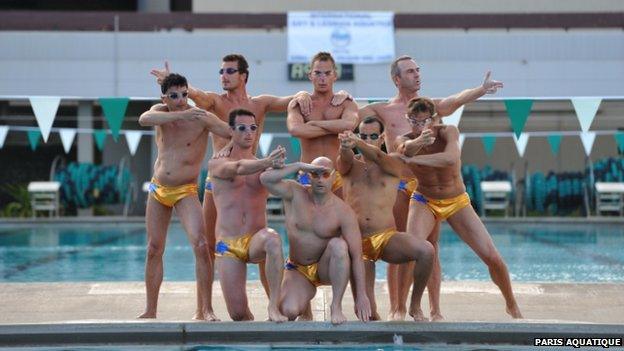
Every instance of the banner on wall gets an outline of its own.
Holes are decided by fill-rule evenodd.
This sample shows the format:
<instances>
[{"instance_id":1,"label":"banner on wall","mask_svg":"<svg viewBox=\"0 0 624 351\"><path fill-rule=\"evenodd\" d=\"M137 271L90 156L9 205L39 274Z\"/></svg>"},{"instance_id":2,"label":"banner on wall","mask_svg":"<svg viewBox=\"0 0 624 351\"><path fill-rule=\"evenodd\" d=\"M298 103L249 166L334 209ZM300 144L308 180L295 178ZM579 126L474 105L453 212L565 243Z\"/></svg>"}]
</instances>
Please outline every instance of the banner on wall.
<instances>
[{"instance_id":1,"label":"banner on wall","mask_svg":"<svg viewBox=\"0 0 624 351\"><path fill-rule=\"evenodd\" d=\"M287 39L288 45L287 62L292 63L308 63L317 52L330 51L337 63L369 64L388 63L394 59L395 53L394 28L394 14L390 12L358 12L337 11L333 12L287 12Z\"/></svg>"}]
</instances>

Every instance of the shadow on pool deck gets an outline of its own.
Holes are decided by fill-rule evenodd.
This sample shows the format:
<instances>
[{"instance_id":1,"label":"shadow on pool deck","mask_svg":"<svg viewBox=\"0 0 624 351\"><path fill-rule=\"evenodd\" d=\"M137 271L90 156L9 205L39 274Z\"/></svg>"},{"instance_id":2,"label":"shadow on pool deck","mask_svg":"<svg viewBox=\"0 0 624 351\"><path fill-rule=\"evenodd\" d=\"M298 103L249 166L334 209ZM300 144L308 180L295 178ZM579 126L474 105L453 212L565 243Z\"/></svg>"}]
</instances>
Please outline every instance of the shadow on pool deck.
<instances>
[{"instance_id":1,"label":"shadow on pool deck","mask_svg":"<svg viewBox=\"0 0 624 351\"><path fill-rule=\"evenodd\" d=\"M195 306L195 284L191 282L163 282L159 301L159 318L153 322L134 319L142 312L145 297L143 282L93 282L86 283L0 283L0 345L71 342L144 342L148 341L187 342L193 341L238 342L257 337L265 342L290 341L322 342L336 340L359 342L392 342L387 338L395 333L405 335L405 342L480 342L528 344L539 335L555 335L603 337L624 335L624 284L607 284L515 283L514 289L519 304L526 319L514 322L504 311L504 300L495 285L489 282L442 282L442 311L446 318L444 323L383 322L366 324L351 322L345 326L335 327L328 323L287 323L277 326L272 323L208 323L191 321ZM259 282L249 282L247 288L251 308L257 321L265 321L267 301ZM331 287L321 287L312 303L315 321L324 321L329 314ZM219 284L215 281L213 301L216 315L224 321L229 320L224 304ZM385 317L388 310L388 296L385 282L378 281L376 295L380 314ZM344 311L350 321L355 321L351 294L348 288L343 303ZM427 294L423 299L423 310L428 311Z\"/></svg>"}]
</instances>

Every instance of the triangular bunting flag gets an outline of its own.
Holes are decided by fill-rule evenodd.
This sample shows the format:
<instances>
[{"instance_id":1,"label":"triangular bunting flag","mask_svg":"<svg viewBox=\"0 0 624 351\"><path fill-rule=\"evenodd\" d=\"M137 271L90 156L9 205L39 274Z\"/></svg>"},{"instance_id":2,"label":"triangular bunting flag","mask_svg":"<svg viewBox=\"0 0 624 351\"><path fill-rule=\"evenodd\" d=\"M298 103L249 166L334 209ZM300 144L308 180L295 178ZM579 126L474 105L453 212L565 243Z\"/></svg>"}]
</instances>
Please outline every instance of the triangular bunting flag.
<instances>
[{"instance_id":1,"label":"triangular bunting flag","mask_svg":"<svg viewBox=\"0 0 624 351\"><path fill-rule=\"evenodd\" d=\"M9 127L7 126L0 126L0 149L2 148L6 139L7 133L8 135Z\"/></svg>"},{"instance_id":2,"label":"triangular bunting flag","mask_svg":"<svg viewBox=\"0 0 624 351\"><path fill-rule=\"evenodd\" d=\"M459 137L459 144L460 150L462 150L464 141L465 141L465 136L464 134L460 134Z\"/></svg>"},{"instance_id":3,"label":"triangular bunting flag","mask_svg":"<svg viewBox=\"0 0 624 351\"><path fill-rule=\"evenodd\" d=\"M27 130L27 135L32 151L35 151L37 147L42 134L40 131L36 130L29 130L28 132Z\"/></svg>"},{"instance_id":4,"label":"triangular bunting flag","mask_svg":"<svg viewBox=\"0 0 624 351\"><path fill-rule=\"evenodd\" d=\"M571 100L575 110L583 132L589 131L591 124L594 119L599 107L601 102L601 98L572 98Z\"/></svg>"},{"instance_id":5,"label":"triangular bunting flag","mask_svg":"<svg viewBox=\"0 0 624 351\"><path fill-rule=\"evenodd\" d=\"M141 131L130 131L126 130L124 132L128 146L130 152L133 157L135 154L141 139L143 132Z\"/></svg>"},{"instance_id":6,"label":"triangular bunting flag","mask_svg":"<svg viewBox=\"0 0 624 351\"><path fill-rule=\"evenodd\" d=\"M119 132L121 128L128 104L130 98L100 98L99 102L102 107L105 117L108 123L109 129L111 130L114 140L117 141L119 136Z\"/></svg>"},{"instance_id":7,"label":"triangular bunting flag","mask_svg":"<svg viewBox=\"0 0 624 351\"><path fill-rule=\"evenodd\" d=\"M460 107L454 112L450 115L443 118L443 120L444 124L451 125L458 127L461 118L463 113L464 107L464 105Z\"/></svg>"},{"instance_id":8,"label":"triangular bunting flag","mask_svg":"<svg viewBox=\"0 0 624 351\"><path fill-rule=\"evenodd\" d=\"M290 137L290 140L292 151L295 154L293 155L296 160L299 160L301 152L301 147L299 139L295 137Z\"/></svg>"},{"instance_id":9,"label":"triangular bunting flag","mask_svg":"<svg viewBox=\"0 0 624 351\"><path fill-rule=\"evenodd\" d=\"M485 151L488 156L491 156L493 152L495 143L496 143L496 138L495 136L487 135L489 136L484 136L482 137L482 141Z\"/></svg>"},{"instance_id":10,"label":"triangular bunting flag","mask_svg":"<svg viewBox=\"0 0 624 351\"><path fill-rule=\"evenodd\" d=\"M259 140L259 145L262 156L263 158L267 155L273 139L273 134L267 133L262 133Z\"/></svg>"},{"instance_id":11,"label":"triangular bunting flag","mask_svg":"<svg viewBox=\"0 0 624 351\"><path fill-rule=\"evenodd\" d=\"M51 128L55 118L61 98L60 97L46 96L37 96L28 98L29 99L43 137L43 141L47 143Z\"/></svg>"},{"instance_id":12,"label":"triangular bunting flag","mask_svg":"<svg viewBox=\"0 0 624 351\"><path fill-rule=\"evenodd\" d=\"M591 150L593 146L594 140L595 142L596 133L594 132L582 132L580 136L587 156L591 155Z\"/></svg>"},{"instance_id":13,"label":"triangular bunting flag","mask_svg":"<svg viewBox=\"0 0 624 351\"><path fill-rule=\"evenodd\" d=\"M93 135L95 139L98 150L103 151L103 150L105 143L107 134L105 130L94 130Z\"/></svg>"},{"instance_id":14,"label":"triangular bunting flag","mask_svg":"<svg viewBox=\"0 0 624 351\"><path fill-rule=\"evenodd\" d=\"M554 155L555 156L557 156L559 151L562 138L562 135L551 135L547 137L547 139L550 145L551 151Z\"/></svg>"},{"instance_id":15,"label":"triangular bunting flag","mask_svg":"<svg viewBox=\"0 0 624 351\"><path fill-rule=\"evenodd\" d=\"M518 139L514 134L513 138L518 152L521 158L522 156L523 158L529 138L529 135L525 133L522 133Z\"/></svg>"},{"instance_id":16,"label":"triangular bunting flag","mask_svg":"<svg viewBox=\"0 0 624 351\"><path fill-rule=\"evenodd\" d=\"M533 102L533 100L518 100L515 99L511 100L505 100L505 104L508 116L511 122L512 129L516 135L516 137L520 137L520 135L523 131L527 120L530 113Z\"/></svg>"},{"instance_id":17,"label":"triangular bunting flag","mask_svg":"<svg viewBox=\"0 0 624 351\"><path fill-rule=\"evenodd\" d=\"M62 128L59 132L63 147L66 154L70 152L71 148L77 132L75 129L66 128Z\"/></svg>"},{"instance_id":18,"label":"triangular bunting flag","mask_svg":"<svg viewBox=\"0 0 624 351\"><path fill-rule=\"evenodd\" d=\"M624 132L616 132L616 133L614 136L616 140L617 145L620 152L624 152ZM0 148L2 144L1 143L1 134L0 137Z\"/></svg>"}]
</instances>

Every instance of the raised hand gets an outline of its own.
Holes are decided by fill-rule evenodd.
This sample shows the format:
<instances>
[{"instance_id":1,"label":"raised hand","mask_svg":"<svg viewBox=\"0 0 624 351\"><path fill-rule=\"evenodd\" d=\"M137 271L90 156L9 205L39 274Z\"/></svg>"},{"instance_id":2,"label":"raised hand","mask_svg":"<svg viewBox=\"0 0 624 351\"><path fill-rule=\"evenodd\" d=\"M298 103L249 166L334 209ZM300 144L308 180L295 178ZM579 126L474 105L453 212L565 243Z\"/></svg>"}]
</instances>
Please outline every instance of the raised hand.
<instances>
[{"instance_id":1,"label":"raised hand","mask_svg":"<svg viewBox=\"0 0 624 351\"><path fill-rule=\"evenodd\" d=\"M168 61L165 61L164 65L164 69L151 69L150 74L155 76L159 85L162 85L163 80L170 74L170 71Z\"/></svg>"},{"instance_id":2,"label":"raised hand","mask_svg":"<svg viewBox=\"0 0 624 351\"><path fill-rule=\"evenodd\" d=\"M434 143L436 138L433 135L433 130L431 129L426 129L421 132L421 134L415 139L414 139L417 143L419 145L422 147L428 146Z\"/></svg>"},{"instance_id":3,"label":"raised hand","mask_svg":"<svg viewBox=\"0 0 624 351\"><path fill-rule=\"evenodd\" d=\"M503 82L498 81L494 80L491 79L491 71L487 71L485 77L484 81L482 85L486 92L486 94L492 94L496 93L499 88L503 88Z\"/></svg>"},{"instance_id":4,"label":"raised hand","mask_svg":"<svg viewBox=\"0 0 624 351\"><path fill-rule=\"evenodd\" d=\"M185 116L187 120L191 120L195 121L200 120L207 117L207 113L205 110L198 108L193 108L186 111L185 112Z\"/></svg>"},{"instance_id":5,"label":"raised hand","mask_svg":"<svg viewBox=\"0 0 624 351\"><path fill-rule=\"evenodd\" d=\"M353 100L353 98L349 93L344 90L341 90L335 94L332 98L331 103L332 106L337 106L341 105L344 101L349 100Z\"/></svg>"},{"instance_id":6,"label":"raised hand","mask_svg":"<svg viewBox=\"0 0 624 351\"><path fill-rule=\"evenodd\" d=\"M284 168L285 156L286 151L284 147L280 145L278 145L278 147L273 150L269 155L267 158L271 161L271 167L274 168Z\"/></svg>"},{"instance_id":7,"label":"raised hand","mask_svg":"<svg viewBox=\"0 0 624 351\"><path fill-rule=\"evenodd\" d=\"M355 147L357 138L351 131L346 131L339 134L338 137L340 141L340 147L346 149L352 149Z\"/></svg>"},{"instance_id":8,"label":"raised hand","mask_svg":"<svg viewBox=\"0 0 624 351\"><path fill-rule=\"evenodd\" d=\"M319 173L326 172L330 171L330 169L326 167L322 166L303 163L300 169L302 172L307 173Z\"/></svg>"}]
</instances>

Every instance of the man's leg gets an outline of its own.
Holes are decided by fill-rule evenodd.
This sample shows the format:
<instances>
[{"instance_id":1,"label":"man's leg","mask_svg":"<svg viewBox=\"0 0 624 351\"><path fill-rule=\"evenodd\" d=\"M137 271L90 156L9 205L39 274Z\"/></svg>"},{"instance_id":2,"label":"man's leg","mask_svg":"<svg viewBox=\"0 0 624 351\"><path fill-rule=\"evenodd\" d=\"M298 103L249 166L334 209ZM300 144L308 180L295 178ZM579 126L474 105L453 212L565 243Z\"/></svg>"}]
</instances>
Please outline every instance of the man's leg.
<instances>
[{"instance_id":1,"label":"man's leg","mask_svg":"<svg viewBox=\"0 0 624 351\"><path fill-rule=\"evenodd\" d=\"M413 271L412 279L413 283L412 296L410 308L410 314L418 321L424 320L422 313L418 313L418 308L421 303L421 299L432 269L434 254L432 245L427 241L405 233L398 233L391 237L382 253L382 259L388 262L397 263L413 262L415 267Z\"/></svg>"},{"instance_id":2,"label":"man's leg","mask_svg":"<svg viewBox=\"0 0 624 351\"><path fill-rule=\"evenodd\" d=\"M429 293L430 315L431 321L441 321L444 319L441 313L440 304L441 278L441 267L439 255L439 247L440 227L441 223L438 221L432 232L427 239L433 246L434 250L433 268L428 282L427 287Z\"/></svg>"},{"instance_id":3,"label":"man's leg","mask_svg":"<svg viewBox=\"0 0 624 351\"><path fill-rule=\"evenodd\" d=\"M281 240L279 234L271 228L264 228L253 235L249 248L249 260L252 262L258 262L265 261L266 276L269 287L269 303L268 310L269 320L277 322L283 322L288 319L280 313L279 306L280 288L282 283L283 273L283 268L284 264Z\"/></svg>"},{"instance_id":4,"label":"man's leg","mask_svg":"<svg viewBox=\"0 0 624 351\"><path fill-rule=\"evenodd\" d=\"M213 272L213 261L211 258L207 241L204 233L205 225L203 218L201 205L196 195L192 195L184 198L175 205L176 212L181 221L193 250L195 258L195 269L197 284L197 310L193 319L214 321L218 320L215 315L212 306L212 282L209 278L209 272Z\"/></svg>"},{"instance_id":5,"label":"man's leg","mask_svg":"<svg viewBox=\"0 0 624 351\"><path fill-rule=\"evenodd\" d=\"M523 318L512 291L511 282L505 262L495 247L491 237L487 230L471 206L467 206L448 218L447 220L453 229L471 248L482 260L488 267L492 280L500 289L506 301L506 311L514 318Z\"/></svg>"},{"instance_id":6,"label":"man's leg","mask_svg":"<svg viewBox=\"0 0 624 351\"><path fill-rule=\"evenodd\" d=\"M281 313L288 318L288 320L293 321L305 312L316 292L316 287L310 282L299 272L295 270L284 270L284 276L283 283L281 287L280 308Z\"/></svg>"},{"instance_id":7,"label":"man's leg","mask_svg":"<svg viewBox=\"0 0 624 351\"><path fill-rule=\"evenodd\" d=\"M426 205L418 201L410 201L410 205L406 231L407 234L413 236L420 241L426 239L434 228L436 224L436 220L432 213ZM399 291L399 307L403 309L398 310L403 313L400 320L403 320L404 316L405 303L406 303L409 287L407 287ZM424 320L424 316L421 309L420 305L412 305L410 308L410 315L416 320ZM405 275L403 279L409 281L412 285L414 272L408 271L409 275ZM400 272L399 277L406 273L404 272ZM413 267L414 263L409 262Z\"/></svg>"},{"instance_id":8,"label":"man's leg","mask_svg":"<svg viewBox=\"0 0 624 351\"><path fill-rule=\"evenodd\" d=\"M390 309L387 320L403 320L405 315L405 299L404 299L402 311L400 313L399 302L399 285L404 289L409 289L409 284L402 284L401 279L398 278L400 264L388 264L387 273L387 281L390 300ZM409 195L404 191L398 189L397 196L393 209L393 213L395 220L396 227L399 232L404 232L406 228L407 219L409 208ZM409 268L404 268L405 270Z\"/></svg>"},{"instance_id":9,"label":"man's leg","mask_svg":"<svg viewBox=\"0 0 624 351\"><path fill-rule=\"evenodd\" d=\"M371 313L370 320L377 321L381 319L378 313L377 308L375 297L375 287L376 269L374 261L364 260L365 275L366 283L366 289L367 295L369 299L371 307ZM355 296L355 282L351 278L351 285L354 298Z\"/></svg>"},{"instance_id":10,"label":"man's leg","mask_svg":"<svg viewBox=\"0 0 624 351\"><path fill-rule=\"evenodd\" d=\"M347 243L341 238L332 238L329 241L325 250L318 263L318 275L322 283L328 282L332 284L331 320L332 324L342 324L347 320L342 311L342 300L349 279L350 271L350 258Z\"/></svg>"},{"instance_id":11,"label":"man's leg","mask_svg":"<svg viewBox=\"0 0 624 351\"><path fill-rule=\"evenodd\" d=\"M163 278L163 266L162 257L164 252L167 232L172 212L172 209L161 204L151 196L148 196L146 211L147 247L145 271L146 297L146 309L138 318L156 318L159 291Z\"/></svg>"},{"instance_id":12,"label":"man's leg","mask_svg":"<svg viewBox=\"0 0 624 351\"><path fill-rule=\"evenodd\" d=\"M233 321L252 321L254 317L249 308L246 292L246 263L231 257L217 257L215 265L219 273L220 283L228 312Z\"/></svg>"},{"instance_id":13,"label":"man's leg","mask_svg":"<svg viewBox=\"0 0 624 351\"><path fill-rule=\"evenodd\" d=\"M217 217L217 213L211 191L205 190L202 206L203 216L205 227L204 233L208 246L210 259L213 264L208 268L207 279L209 286L209 291L212 291L212 286L214 281L215 253L215 247L216 243L215 234L215 226ZM204 310L203 306L200 307Z\"/></svg>"}]
</instances>

